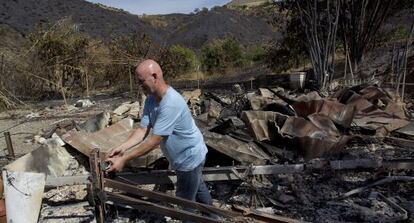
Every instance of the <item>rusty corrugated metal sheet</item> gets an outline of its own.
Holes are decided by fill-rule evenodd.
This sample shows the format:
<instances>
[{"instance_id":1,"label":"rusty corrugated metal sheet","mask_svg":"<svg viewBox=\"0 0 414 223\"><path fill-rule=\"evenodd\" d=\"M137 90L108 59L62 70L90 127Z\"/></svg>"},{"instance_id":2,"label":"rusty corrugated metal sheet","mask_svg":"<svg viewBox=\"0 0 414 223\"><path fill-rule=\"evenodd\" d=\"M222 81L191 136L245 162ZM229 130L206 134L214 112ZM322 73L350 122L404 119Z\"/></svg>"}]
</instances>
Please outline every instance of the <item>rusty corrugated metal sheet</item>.
<instances>
[{"instance_id":1,"label":"rusty corrugated metal sheet","mask_svg":"<svg viewBox=\"0 0 414 223\"><path fill-rule=\"evenodd\" d=\"M203 133L205 142L208 146L215 150L228 156L244 164L249 164L262 165L269 161L270 157L264 152L255 144L252 142L246 143L231 137L227 135L223 135L216 133L207 131Z\"/></svg>"},{"instance_id":2,"label":"rusty corrugated metal sheet","mask_svg":"<svg viewBox=\"0 0 414 223\"><path fill-rule=\"evenodd\" d=\"M94 133L89 133L82 131L69 132L62 137L64 141L85 155L88 156L94 148L99 148L102 154L106 154L111 149L119 145L125 141L131 135L134 130L132 128L133 124L133 120L131 118L127 118L111 126ZM162 157L162 152L158 149L152 151L146 155L135 159L131 161L130 165L138 167L146 167L153 162L158 159Z\"/></svg>"},{"instance_id":3,"label":"rusty corrugated metal sheet","mask_svg":"<svg viewBox=\"0 0 414 223\"><path fill-rule=\"evenodd\" d=\"M298 102L293 104L292 106L298 116L305 118L312 114L319 114L324 115L330 118L334 122L345 127L350 127L355 114L355 109L353 105L345 105L338 102L334 100L329 100L326 99L322 100L314 100L307 102Z\"/></svg>"}]
</instances>

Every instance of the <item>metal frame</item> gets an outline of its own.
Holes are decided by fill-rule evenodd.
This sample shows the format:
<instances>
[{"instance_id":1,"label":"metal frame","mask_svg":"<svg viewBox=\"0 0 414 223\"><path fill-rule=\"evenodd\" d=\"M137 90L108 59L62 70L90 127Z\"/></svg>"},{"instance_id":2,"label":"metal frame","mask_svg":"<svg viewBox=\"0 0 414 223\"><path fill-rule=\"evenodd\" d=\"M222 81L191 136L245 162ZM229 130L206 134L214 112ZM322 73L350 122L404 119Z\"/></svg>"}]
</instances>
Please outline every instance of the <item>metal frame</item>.
<instances>
[{"instance_id":1,"label":"metal frame","mask_svg":"<svg viewBox=\"0 0 414 223\"><path fill-rule=\"evenodd\" d=\"M91 180L89 192L93 199L91 199L95 208L95 214L97 218L97 222L103 223L105 220L106 203L111 203L122 206L126 205L135 209L145 210L183 220L187 220L195 222L209 222L213 223L233 221L242 222L252 222L252 218L256 222L284 222L295 223L300 221L280 216L267 214L241 207L234 207L239 212L226 210L209 205L191 201L159 192L138 188L136 185L117 181L112 179L106 178L101 166L101 161L103 158L98 149L94 149L90 154ZM208 213L214 216L220 216L221 218L214 218L194 213L190 211L177 209L176 206L182 207L184 209L195 209L202 213ZM110 187L112 192L105 189Z\"/></svg>"}]
</instances>

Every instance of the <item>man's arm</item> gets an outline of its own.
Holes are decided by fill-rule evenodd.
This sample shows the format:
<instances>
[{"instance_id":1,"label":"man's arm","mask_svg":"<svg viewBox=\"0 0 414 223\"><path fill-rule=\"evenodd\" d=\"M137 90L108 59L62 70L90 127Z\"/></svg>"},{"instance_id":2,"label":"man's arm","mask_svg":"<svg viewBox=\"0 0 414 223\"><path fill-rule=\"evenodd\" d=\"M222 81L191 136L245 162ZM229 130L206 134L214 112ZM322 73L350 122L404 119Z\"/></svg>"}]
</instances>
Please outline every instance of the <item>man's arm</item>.
<instances>
[{"instance_id":1,"label":"man's arm","mask_svg":"<svg viewBox=\"0 0 414 223\"><path fill-rule=\"evenodd\" d=\"M109 158L105 161L108 161L112 163L112 164L108 170L106 171L110 172L115 171L120 171L128 161L133 159L144 155L156 148L156 146L160 144L163 138L162 136L154 135L151 136L144 141L135 149L130 152L129 153L122 156L121 157Z\"/></svg>"},{"instance_id":2,"label":"man's arm","mask_svg":"<svg viewBox=\"0 0 414 223\"><path fill-rule=\"evenodd\" d=\"M149 128L146 128L140 127L134 131L128 138L126 141L117 147L111 150L108 155L110 157L122 156L125 151L135 146L139 143L143 141L146 136L147 136L149 132Z\"/></svg>"}]
</instances>

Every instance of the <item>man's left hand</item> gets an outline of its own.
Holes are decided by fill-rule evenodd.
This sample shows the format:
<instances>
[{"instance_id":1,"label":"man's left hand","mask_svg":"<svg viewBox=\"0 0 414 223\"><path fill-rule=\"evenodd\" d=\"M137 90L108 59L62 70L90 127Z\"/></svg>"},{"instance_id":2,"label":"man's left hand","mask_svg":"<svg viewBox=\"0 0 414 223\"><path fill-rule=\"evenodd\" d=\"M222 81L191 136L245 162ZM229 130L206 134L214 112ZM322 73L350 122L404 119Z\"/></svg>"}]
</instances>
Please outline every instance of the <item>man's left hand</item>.
<instances>
[{"instance_id":1,"label":"man's left hand","mask_svg":"<svg viewBox=\"0 0 414 223\"><path fill-rule=\"evenodd\" d=\"M122 157L115 157L113 158L109 158L104 161L106 161L111 163L110 167L105 171L109 172L120 172L122 170L126 163L126 160Z\"/></svg>"}]
</instances>

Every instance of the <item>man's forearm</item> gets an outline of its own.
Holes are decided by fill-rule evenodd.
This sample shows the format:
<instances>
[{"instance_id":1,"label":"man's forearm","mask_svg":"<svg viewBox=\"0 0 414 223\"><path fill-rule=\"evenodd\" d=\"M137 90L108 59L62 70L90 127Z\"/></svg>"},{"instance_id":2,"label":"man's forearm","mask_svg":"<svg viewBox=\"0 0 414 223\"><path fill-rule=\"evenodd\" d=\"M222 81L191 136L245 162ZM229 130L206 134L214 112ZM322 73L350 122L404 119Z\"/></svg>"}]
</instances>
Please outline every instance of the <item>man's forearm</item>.
<instances>
[{"instance_id":1,"label":"man's forearm","mask_svg":"<svg viewBox=\"0 0 414 223\"><path fill-rule=\"evenodd\" d=\"M127 161L134 159L134 158L142 156L148 153L152 150L156 148L160 143L162 139L162 137L158 136L152 136L146 140L139 145L139 147L133 150L129 153L124 155L124 159Z\"/></svg>"},{"instance_id":2,"label":"man's forearm","mask_svg":"<svg viewBox=\"0 0 414 223\"><path fill-rule=\"evenodd\" d=\"M141 128L139 128L133 132L126 141L119 146L123 151L125 151L135 146L141 142L142 142L145 137L147 129Z\"/></svg>"}]
</instances>

